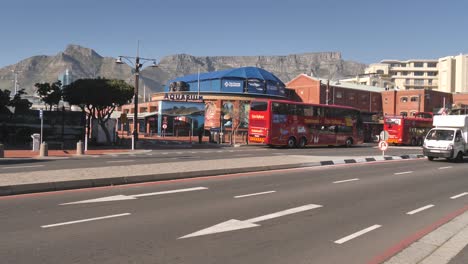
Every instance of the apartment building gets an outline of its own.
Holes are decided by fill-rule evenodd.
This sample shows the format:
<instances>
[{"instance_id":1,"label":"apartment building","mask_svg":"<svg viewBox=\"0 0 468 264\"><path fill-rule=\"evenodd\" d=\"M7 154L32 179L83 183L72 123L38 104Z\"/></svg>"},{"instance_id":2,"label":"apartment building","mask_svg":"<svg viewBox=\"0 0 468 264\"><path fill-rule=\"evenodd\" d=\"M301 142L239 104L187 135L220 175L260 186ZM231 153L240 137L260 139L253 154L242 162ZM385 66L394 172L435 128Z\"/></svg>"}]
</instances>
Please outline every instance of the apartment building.
<instances>
[{"instance_id":1,"label":"apartment building","mask_svg":"<svg viewBox=\"0 0 468 264\"><path fill-rule=\"evenodd\" d=\"M384 60L379 63L372 64L364 71L368 74L379 74L390 79L390 82L395 84L395 89L407 90L412 89L417 89L438 90L438 60L408 60L404 61L396 60Z\"/></svg>"},{"instance_id":2,"label":"apartment building","mask_svg":"<svg viewBox=\"0 0 468 264\"><path fill-rule=\"evenodd\" d=\"M450 56L438 59L439 77L439 91L447 92L452 93L464 93L468 92L468 55L461 54L457 56Z\"/></svg>"}]
</instances>

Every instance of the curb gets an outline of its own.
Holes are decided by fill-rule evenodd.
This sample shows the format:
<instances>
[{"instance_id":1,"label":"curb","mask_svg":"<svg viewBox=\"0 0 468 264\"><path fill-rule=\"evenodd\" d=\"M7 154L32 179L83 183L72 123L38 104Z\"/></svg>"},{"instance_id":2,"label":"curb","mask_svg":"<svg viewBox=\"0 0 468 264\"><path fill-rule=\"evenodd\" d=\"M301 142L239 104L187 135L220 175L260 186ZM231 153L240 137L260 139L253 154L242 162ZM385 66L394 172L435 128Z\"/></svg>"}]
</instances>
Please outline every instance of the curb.
<instances>
[{"instance_id":1,"label":"curb","mask_svg":"<svg viewBox=\"0 0 468 264\"><path fill-rule=\"evenodd\" d=\"M0 196L4 196L42 192L48 192L65 190L89 188L140 183L191 178L243 173L287 169L347 164L353 164L379 161L412 159L417 159L425 156L417 154L413 155L375 157L351 159L339 160L333 160L305 163L260 166L252 167L229 169L220 169L170 173L141 175L134 176L116 177L97 179L87 179L64 181L40 183L15 185L0 186Z\"/></svg>"}]
</instances>

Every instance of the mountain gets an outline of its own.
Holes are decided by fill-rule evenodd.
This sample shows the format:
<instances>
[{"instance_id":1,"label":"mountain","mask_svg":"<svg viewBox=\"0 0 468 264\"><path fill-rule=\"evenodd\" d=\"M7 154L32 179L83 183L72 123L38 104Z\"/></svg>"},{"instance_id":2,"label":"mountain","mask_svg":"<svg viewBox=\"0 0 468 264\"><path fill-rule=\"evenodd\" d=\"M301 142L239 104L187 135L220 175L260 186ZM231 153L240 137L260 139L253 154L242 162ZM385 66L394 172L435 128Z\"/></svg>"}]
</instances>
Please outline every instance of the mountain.
<instances>
[{"instance_id":1,"label":"mountain","mask_svg":"<svg viewBox=\"0 0 468 264\"><path fill-rule=\"evenodd\" d=\"M285 83L302 73L322 78L337 79L356 75L364 72L365 64L343 60L340 52L319 52L315 53L294 54L285 56L213 56L209 57L193 56L186 54L180 54L163 57L156 68L150 67L142 69L140 89L145 85L150 92L160 92L167 81L176 77L199 72L208 72L246 66L253 66L262 68L273 73ZM29 95L33 95L35 90L34 84L38 82L54 82L68 69L73 79L101 77L123 79L133 84L134 80L132 73L132 67L126 64L116 64L114 58L100 56L94 50L76 45L69 45L65 50L54 56L35 56L21 61L16 64L0 68L0 89L14 90L14 76L13 71L17 71L18 88L24 88Z\"/></svg>"}]
</instances>

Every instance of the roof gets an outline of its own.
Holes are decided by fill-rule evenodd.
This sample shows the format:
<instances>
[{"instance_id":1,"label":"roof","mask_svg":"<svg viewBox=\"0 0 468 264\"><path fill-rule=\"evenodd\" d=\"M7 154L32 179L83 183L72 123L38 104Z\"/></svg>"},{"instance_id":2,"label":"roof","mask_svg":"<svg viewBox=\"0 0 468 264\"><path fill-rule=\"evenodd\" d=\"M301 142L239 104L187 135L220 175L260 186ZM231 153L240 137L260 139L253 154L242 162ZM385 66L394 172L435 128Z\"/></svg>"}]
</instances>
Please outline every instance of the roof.
<instances>
[{"instance_id":1,"label":"roof","mask_svg":"<svg viewBox=\"0 0 468 264\"><path fill-rule=\"evenodd\" d=\"M224 70L205 73L187 75L169 81L169 83L177 81L192 82L200 80L200 81L225 78L254 79L269 81L276 82L274 83L279 83L284 86L284 84L281 80L271 73L263 69L255 67L242 67L240 68L228 69Z\"/></svg>"},{"instance_id":2,"label":"roof","mask_svg":"<svg viewBox=\"0 0 468 264\"><path fill-rule=\"evenodd\" d=\"M348 82L330 81L330 85L333 86L348 89L352 89L365 91L370 92L377 92L379 93L385 91L385 88L381 87L365 85ZM322 82L322 84L327 84L328 79L320 79Z\"/></svg>"}]
</instances>

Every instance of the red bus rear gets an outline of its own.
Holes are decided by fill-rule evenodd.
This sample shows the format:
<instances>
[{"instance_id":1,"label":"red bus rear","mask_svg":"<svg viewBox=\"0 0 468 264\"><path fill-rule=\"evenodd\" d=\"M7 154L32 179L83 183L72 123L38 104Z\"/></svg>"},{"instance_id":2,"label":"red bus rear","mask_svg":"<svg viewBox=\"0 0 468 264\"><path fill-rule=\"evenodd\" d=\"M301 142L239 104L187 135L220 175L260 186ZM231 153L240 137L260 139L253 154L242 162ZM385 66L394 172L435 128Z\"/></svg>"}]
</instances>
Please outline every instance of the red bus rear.
<instances>
[{"instance_id":1,"label":"red bus rear","mask_svg":"<svg viewBox=\"0 0 468 264\"><path fill-rule=\"evenodd\" d=\"M415 146L423 144L424 138L427 133L432 127L432 113L420 112L422 113L416 113L414 117L394 116L386 116L384 119L384 128L389 134L388 143L398 145L411 145Z\"/></svg>"},{"instance_id":2,"label":"red bus rear","mask_svg":"<svg viewBox=\"0 0 468 264\"><path fill-rule=\"evenodd\" d=\"M363 143L363 137L362 122L359 110L354 108L338 106L309 104L287 101L271 100L265 101L252 101L251 106L249 120L249 143L258 143L275 146L304 147L307 145L320 146L337 146L342 145L349 146Z\"/></svg>"}]
</instances>

